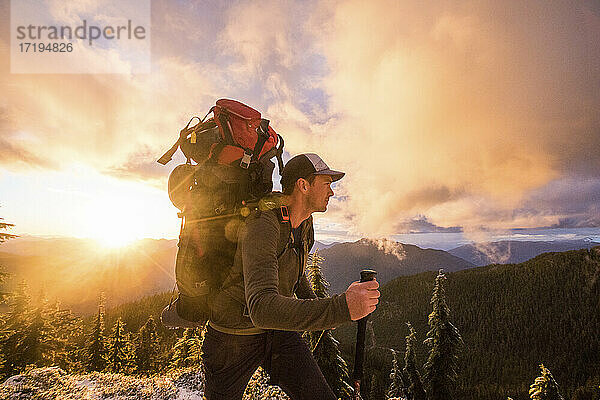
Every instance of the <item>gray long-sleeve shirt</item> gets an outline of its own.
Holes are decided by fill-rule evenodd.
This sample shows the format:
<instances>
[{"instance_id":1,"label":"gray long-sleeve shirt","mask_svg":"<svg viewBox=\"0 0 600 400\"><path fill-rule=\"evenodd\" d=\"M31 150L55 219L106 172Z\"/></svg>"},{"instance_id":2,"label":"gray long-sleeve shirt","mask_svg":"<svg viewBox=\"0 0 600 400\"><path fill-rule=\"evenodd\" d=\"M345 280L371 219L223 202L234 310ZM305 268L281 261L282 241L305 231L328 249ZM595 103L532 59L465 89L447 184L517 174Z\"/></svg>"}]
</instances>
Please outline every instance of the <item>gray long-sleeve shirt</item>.
<instances>
[{"instance_id":1,"label":"gray long-sleeve shirt","mask_svg":"<svg viewBox=\"0 0 600 400\"><path fill-rule=\"evenodd\" d=\"M344 293L328 298L316 298L310 287L304 271L305 265L301 265L298 250L292 246L285 249L278 258L281 224L274 211L263 211L247 218L240 229L237 253L232 271L224 285L224 289L212 301L210 322L212 327L223 332L242 335L262 333L266 329L298 331L331 329L351 321ZM303 222L299 228L303 239L305 256L308 254L309 235L312 244L312 217Z\"/></svg>"}]
</instances>

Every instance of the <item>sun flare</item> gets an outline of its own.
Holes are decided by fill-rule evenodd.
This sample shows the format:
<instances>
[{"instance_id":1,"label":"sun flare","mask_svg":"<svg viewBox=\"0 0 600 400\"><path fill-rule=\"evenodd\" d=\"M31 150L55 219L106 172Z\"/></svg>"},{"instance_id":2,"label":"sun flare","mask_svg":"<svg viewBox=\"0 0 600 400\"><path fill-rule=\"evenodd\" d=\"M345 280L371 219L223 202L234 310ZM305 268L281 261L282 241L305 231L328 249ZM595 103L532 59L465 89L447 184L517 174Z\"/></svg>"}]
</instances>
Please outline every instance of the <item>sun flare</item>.
<instances>
[{"instance_id":1,"label":"sun flare","mask_svg":"<svg viewBox=\"0 0 600 400\"><path fill-rule=\"evenodd\" d=\"M114 235L94 238L97 243L103 248L108 249L118 249L126 247L133 243L137 238L128 237L119 235L114 236L116 235L112 234Z\"/></svg>"},{"instance_id":2,"label":"sun flare","mask_svg":"<svg viewBox=\"0 0 600 400\"><path fill-rule=\"evenodd\" d=\"M145 236L144 229L147 221L151 216L144 213L143 207L139 207L139 203L128 197L120 197L118 198L105 198L94 202L88 213L89 217L86 223L87 236L97 241L102 247L112 249L124 247Z\"/></svg>"}]
</instances>

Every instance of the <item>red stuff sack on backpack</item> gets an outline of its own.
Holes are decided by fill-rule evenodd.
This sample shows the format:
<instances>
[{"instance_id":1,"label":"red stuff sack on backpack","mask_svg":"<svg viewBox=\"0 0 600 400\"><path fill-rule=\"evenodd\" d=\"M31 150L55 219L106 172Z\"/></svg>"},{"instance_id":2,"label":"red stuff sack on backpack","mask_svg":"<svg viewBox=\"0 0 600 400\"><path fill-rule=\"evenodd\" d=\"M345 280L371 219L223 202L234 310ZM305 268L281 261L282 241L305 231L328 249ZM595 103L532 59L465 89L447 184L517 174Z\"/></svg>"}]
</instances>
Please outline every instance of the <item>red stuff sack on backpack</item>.
<instances>
[{"instance_id":1,"label":"red stuff sack on backpack","mask_svg":"<svg viewBox=\"0 0 600 400\"><path fill-rule=\"evenodd\" d=\"M198 117L194 117L181 131L178 141L157 161L165 166L172 158L177 149L181 148L189 162L193 160L200 164L209 160L224 165L237 165L244 169L248 169L251 163L255 163L263 159L276 157L281 171L283 167L282 157L284 144L281 136L276 133L274 129L269 126L269 120L261 118L260 112L238 101L229 99L219 99L202 120ZM195 118L200 122L193 126L190 126ZM214 117L206 119L212 111Z\"/></svg>"}]
</instances>

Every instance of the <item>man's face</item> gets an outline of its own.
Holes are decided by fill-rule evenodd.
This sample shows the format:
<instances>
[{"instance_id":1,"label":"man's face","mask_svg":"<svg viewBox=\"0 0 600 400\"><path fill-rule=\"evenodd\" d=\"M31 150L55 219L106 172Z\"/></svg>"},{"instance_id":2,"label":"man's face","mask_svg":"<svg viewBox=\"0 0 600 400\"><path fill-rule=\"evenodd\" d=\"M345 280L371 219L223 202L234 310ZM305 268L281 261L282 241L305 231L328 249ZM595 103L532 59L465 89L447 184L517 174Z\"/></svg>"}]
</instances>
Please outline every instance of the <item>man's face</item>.
<instances>
[{"instance_id":1,"label":"man's face","mask_svg":"<svg viewBox=\"0 0 600 400\"><path fill-rule=\"evenodd\" d=\"M307 192L309 206L313 212L326 212L329 198L335 194L331 188L332 179L330 175L316 175L315 179L311 185L309 185L309 189Z\"/></svg>"}]
</instances>

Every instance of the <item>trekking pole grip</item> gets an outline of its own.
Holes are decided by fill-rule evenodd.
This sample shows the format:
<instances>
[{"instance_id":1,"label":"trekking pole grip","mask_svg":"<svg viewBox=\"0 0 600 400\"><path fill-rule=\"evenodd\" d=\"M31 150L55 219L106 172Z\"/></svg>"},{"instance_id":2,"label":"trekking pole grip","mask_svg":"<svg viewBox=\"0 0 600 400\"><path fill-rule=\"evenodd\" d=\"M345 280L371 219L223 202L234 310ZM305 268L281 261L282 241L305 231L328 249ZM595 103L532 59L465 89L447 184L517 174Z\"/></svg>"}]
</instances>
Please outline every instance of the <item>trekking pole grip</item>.
<instances>
[{"instance_id":1,"label":"trekking pole grip","mask_svg":"<svg viewBox=\"0 0 600 400\"><path fill-rule=\"evenodd\" d=\"M364 359L365 340L368 315L358 321L357 337L356 344L355 359L353 377L353 386L354 390L352 400L358 400L362 398L360 395L360 385L362 380ZM365 269L360 272L361 277L360 282L365 282L374 280L377 273L376 271L369 269Z\"/></svg>"},{"instance_id":2,"label":"trekking pole grip","mask_svg":"<svg viewBox=\"0 0 600 400\"><path fill-rule=\"evenodd\" d=\"M377 272L373 270L369 269L365 269L360 272L360 276L361 276L360 282L365 282L374 280L376 276Z\"/></svg>"}]
</instances>

